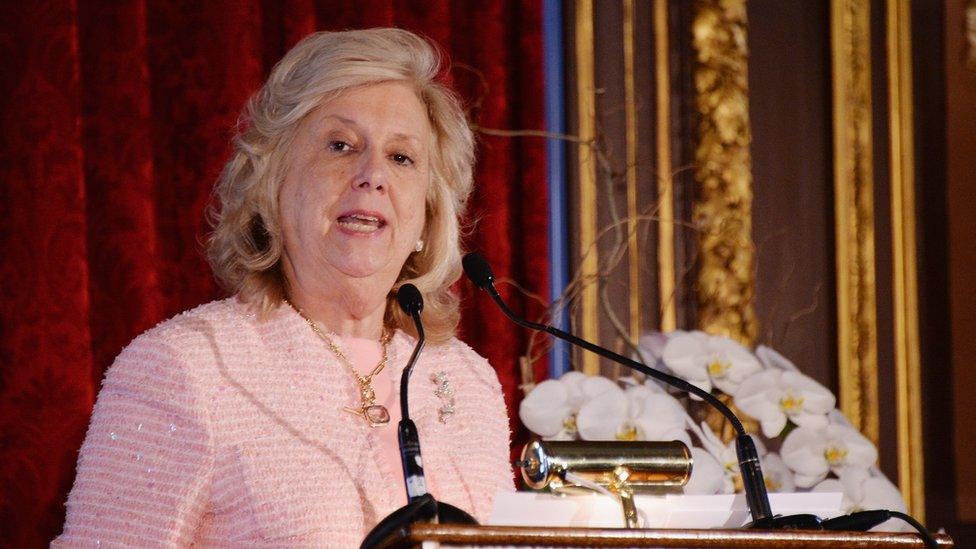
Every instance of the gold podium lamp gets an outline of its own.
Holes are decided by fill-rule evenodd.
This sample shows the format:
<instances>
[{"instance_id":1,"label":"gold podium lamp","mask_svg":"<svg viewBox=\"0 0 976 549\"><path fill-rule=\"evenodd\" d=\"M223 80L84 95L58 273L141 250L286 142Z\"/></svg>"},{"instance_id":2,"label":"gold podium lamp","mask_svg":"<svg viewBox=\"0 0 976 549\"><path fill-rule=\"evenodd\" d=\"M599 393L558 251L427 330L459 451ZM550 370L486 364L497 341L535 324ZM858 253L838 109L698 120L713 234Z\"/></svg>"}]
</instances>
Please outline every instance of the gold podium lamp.
<instances>
[{"instance_id":1,"label":"gold podium lamp","mask_svg":"<svg viewBox=\"0 0 976 549\"><path fill-rule=\"evenodd\" d=\"M621 501L625 522L630 529L638 527L638 515L633 499L635 493L650 494L679 493L690 477L693 463L689 449L680 441L661 442L641 441L534 441L525 446L517 465L527 486L536 490L548 490L555 493L575 493L607 490Z\"/></svg>"}]
</instances>

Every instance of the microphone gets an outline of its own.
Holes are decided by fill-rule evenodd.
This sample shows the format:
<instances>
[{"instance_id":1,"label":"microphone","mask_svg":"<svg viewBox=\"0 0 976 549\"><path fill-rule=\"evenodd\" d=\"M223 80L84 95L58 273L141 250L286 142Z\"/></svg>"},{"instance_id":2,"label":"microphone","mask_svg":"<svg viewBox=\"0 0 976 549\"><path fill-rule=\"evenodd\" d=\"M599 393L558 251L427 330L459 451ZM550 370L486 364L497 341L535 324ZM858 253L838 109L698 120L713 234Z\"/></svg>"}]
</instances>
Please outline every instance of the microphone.
<instances>
[{"instance_id":1,"label":"microphone","mask_svg":"<svg viewBox=\"0 0 976 549\"><path fill-rule=\"evenodd\" d=\"M753 520L751 527L769 529L819 529L820 519L813 514L773 517L755 443L745 430L741 422L730 409L715 396L684 380L664 373L551 326L526 320L516 315L502 299L494 286L494 276L488 262L479 254L469 253L461 260L466 276L479 288L485 290L508 318L522 327L544 332L689 393L699 397L720 411L731 423L737 434L736 451L748 507Z\"/></svg>"},{"instance_id":2,"label":"microphone","mask_svg":"<svg viewBox=\"0 0 976 549\"><path fill-rule=\"evenodd\" d=\"M398 426L398 438L408 501L413 502L427 493L418 432L416 426L409 416L408 396L409 380L413 368L425 344L425 333L420 317L423 307L423 298L417 287L410 283L402 285L397 293L397 301L401 309L412 317L418 334L418 340L411 356L401 375L400 394L401 420Z\"/></svg>"},{"instance_id":3,"label":"microphone","mask_svg":"<svg viewBox=\"0 0 976 549\"><path fill-rule=\"evenodd\" d=\"M422 325L417 319L422 311L424 305L422 295L415 285L408 283L400 287L397 293L396 297L398 304L402 310L413 318L418 327L422 327Z\"/></svg>"},{"instance_id":4,"label":"microphone","mask_svg":"<svg viewBox=\"0 0 976 549\"><path fill-rule=\"evenodd\" d=\"M423 296L414 284L406 283L399 288L396 298L401 309L413 319L418 335L417 343L401 375L400 394L401 419L398 425L398 439L408 503L387 516L369 532L360 545L361 549L388 546L391 538L402 536L407 526L417 521L430 521L442 523L477 524L476 520L468 513L452 505L437 501L427 490L417 427L409 415L408 395L409 381L413 369L425 344L425 333L420 316L423 309Z\"/></svg>"}]
</instances>

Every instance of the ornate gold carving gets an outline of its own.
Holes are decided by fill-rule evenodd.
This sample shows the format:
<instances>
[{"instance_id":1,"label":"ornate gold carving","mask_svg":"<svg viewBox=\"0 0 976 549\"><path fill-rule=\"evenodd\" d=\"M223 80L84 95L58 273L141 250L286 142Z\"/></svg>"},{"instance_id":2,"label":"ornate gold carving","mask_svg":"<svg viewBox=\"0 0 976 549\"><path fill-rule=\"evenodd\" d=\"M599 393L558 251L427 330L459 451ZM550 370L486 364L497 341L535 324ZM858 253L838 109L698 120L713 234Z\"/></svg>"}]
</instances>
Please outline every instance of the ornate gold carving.
<instances>
[{"instance_id":1,"label":"ornate gold carving","mask_svg":"<svg viewBox=\"0 0 976 549\"><path fill-rule=\"evenodd\" d=\"M878 413L874 227L870 52L870 3L866 0L831 0L831 48L833 89L834 167L838 334L839 396L841 409L856 427L877 446L878 442Z\"/></svg>"},{"instance_id":2,"label":"ornate gold carving","mask_svg":"<svg viewBox=\"0 0 976 549\"><path fill-rule=\"evenodd\" d=\"M924 462L921 418L922 414L920 388L921 384L915 228L914 156L911 30L911 14L908 0L888 0L886 13L890 144L893 271L893 303L897 417L899 486L912 515L924 523Z\"/></svg>"},{"instance_id":3,"label":"ornate gold carving","mask_svg":"<svg viewBox=\"0 0 976 549\"><path fill-rule=\"evenodd\" d=\"M699 228L698 321L700 328L712 333L726 335L751 346L756 336L756 321L753 308L754 286L754 248L751 238L751 134L748 109L746 0L696 0L693 27L693 43L696 54L694 81L699 122L695 172L698 190L694 208L694 219Z\"/></svg>"},{"instance_id":4,"label":"ornate gold carving","mask_svg":"<svg viewBox=\"0 0 976 549\"><path fill-rule=\"evenodd\" d=\"M584 339L596 342L599 338L598 313L599 315L597 232L596 152L594 146L596 131L596 121L593 26L593 0L577 0L575 14L575 34L579 135L581 143L578 149L578 157L580 192L579 208L580 222L580 279L585 281L581 294L581 334ZM600 373L598 357L592 353L585 352L581 354L582 372L592 375Z\"/></svg>"},{"instance_id":5,"label":"ornate gold carving","mask_svg":"<svg viewBox=\"0 0 976 549\"><path fill-rule=\"evenodd\" d=\"M658 216L660 220L658 224L658 248L657 252L659 297L661 305L660 331L670 331L677 328L675 284L674 219L674 199L672 183L671 133L670 60L668 14L668 0L655 0L653 15L655 49L656 115Z\"/></svg>"}]
</instances>

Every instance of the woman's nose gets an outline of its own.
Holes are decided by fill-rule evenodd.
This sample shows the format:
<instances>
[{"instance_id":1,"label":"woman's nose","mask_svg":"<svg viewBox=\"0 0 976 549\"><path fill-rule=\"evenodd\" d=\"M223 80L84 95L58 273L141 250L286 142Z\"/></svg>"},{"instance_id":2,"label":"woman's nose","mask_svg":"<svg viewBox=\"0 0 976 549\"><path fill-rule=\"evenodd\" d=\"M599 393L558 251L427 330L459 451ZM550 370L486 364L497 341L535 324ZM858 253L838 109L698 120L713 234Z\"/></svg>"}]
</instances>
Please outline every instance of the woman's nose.
<instances>
[{"instance_id":1,"label":"woman's nose","mask_svg":"<svg viewBox=\"0 0 976 549\"><path fill-rule=\"evenodd\" d=\"M360 166L352 182L354 189L367 191L372 190L381 191L385 190L387 183L386 167L383 161L382 155L374 152L368 152L361 156Z\"/></svg>"}]
</instances>

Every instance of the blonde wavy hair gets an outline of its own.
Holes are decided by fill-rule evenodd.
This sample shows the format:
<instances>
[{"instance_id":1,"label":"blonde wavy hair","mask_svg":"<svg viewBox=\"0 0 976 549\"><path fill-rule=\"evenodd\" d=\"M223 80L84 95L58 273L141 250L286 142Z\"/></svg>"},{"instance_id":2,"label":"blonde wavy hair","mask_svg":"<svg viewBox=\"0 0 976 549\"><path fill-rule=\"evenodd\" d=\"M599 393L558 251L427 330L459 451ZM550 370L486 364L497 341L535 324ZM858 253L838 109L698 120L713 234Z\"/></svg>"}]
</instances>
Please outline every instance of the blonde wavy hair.
<instances>
[{"instance_id":1,"label":"blonde wavy hair","mask_svg":"<svg viewBox=\"0 0 976 549\"><path fill-rule=\"evenodd\" d=\"M473 185L474 139L456 94L435 80L442 67L438 49L429 41L405 30L386 28L364 30L314 33L301 41L274 67L265 85L249 100L233 141L233 152L214 188L215 199L208 212L213 229L207 243L207 255L216 279L263 315L279 306L289 293L281 264L284 245L279 217L278 192L286 171L287 152L296 128L309 112L350 88L390 81L410 83L426 109L433 132L430 188L427 197L423 252L410 254L386 302L385 325L416 335L412 320L395 303L395 288L410 281L424 296L423 320L427 337L433 344L453 337L459 320L458 301L449 288L461 275L461 219Z\"/></svg>"}]
</instances>

